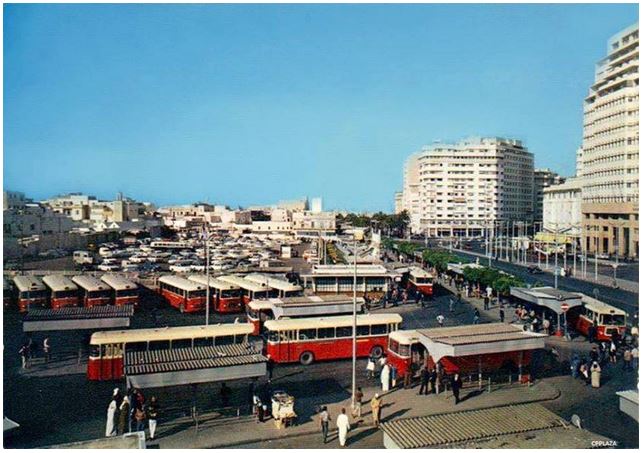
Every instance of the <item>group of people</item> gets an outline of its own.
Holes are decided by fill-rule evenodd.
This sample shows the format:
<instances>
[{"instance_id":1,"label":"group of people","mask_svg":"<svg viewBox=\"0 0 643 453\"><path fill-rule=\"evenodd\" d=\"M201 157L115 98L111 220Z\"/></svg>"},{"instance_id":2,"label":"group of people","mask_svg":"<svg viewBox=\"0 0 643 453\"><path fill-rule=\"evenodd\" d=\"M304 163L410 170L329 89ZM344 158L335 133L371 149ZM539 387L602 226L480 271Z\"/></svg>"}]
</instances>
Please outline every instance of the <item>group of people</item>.
<instances>
[{"instance_id":1,"label":"group of people","mask_svg":"<svg viewBox=\"0 0 643 453\"><path fill-rule=\"evenodd\" d=\"M366 368L367 374L367 378L372 379L376 378L379 372L380 381L383 393L389 391L391 384L396 381L397 375L397 369L393 366L389 364L385 356L378 358L372 355L368 359Z\"/></svg>"},{"instance_id":2,"label":"group of people","mask_svg":"<svg viewBox=\"0 0 643 453\"><path fill-rule=\"evenodd\" d=\"M111 437L133 432L144 431L147 421L151 441L155 438L159 408L156 396L152 396L149 402L146 402L145 396L140 389L133 388L128 394L123 395L118 387L113 390L112 398L108 406L105 437Z\"/></svg>"},{"instance_id":3,"label":"group of people","mask_svg":"<svg viewBox=\"0 0 643 453\"><path fill-rule=\"evenodd\" d=\"M345 447L347 441L348 433L352 427L351 423L347 414L346 408L341 408L336 420L336 425L340 447ZM319 418L321 431L324 444L327 444L330 427L331 414L327 406L323 406L320 411ZM374 427L378 428L381 418L381 412L383 400L377 392L370 400L371 411ZM364 395L360 386L357 388L354 400L355 404L353 408L352 415L354 420L359 420L362 416L362 404Z\"/></svg>"},{"instance_id":4,"label":"group of people","mask_svg":"<svg viewBox=\"0 0 643 453\"><path fill-rule=\"evenodd\" d=\"M31 361L33 358L37 357L39 348L37 341L36 343L30 335L23 343L18 351L19 356L21 357L21 365L24 370L30 367ZM42 343L42 349L44 358L47 363L51 358L51 342L49 337L45 337Z\"/></svg>"}]
</instances>

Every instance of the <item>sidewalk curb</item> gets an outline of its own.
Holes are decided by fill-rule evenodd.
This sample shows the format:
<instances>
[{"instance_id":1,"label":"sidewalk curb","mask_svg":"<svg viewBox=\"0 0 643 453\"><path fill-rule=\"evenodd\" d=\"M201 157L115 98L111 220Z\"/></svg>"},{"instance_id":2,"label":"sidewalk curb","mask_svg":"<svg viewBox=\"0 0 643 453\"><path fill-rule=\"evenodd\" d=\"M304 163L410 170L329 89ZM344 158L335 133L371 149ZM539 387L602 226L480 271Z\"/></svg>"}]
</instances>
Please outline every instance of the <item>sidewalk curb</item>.
<instances>
[{"instance_id":1,"label":"sidewalk curb","mask_svg":"<svg viewBox=\"0 0 643 453\"><path fill-rule=\"evenodd\" d=\"M202 448L214 449L215 448L226 448L235 447L248 444L266 442L274 440L289 439L317 434L321 434L318 428L309 430L267 438L258 438L219 444L210 445ZM540 399L518 403L499 404L489 407L503 407L520 404L542 403L544 402L553 401L561 397L561 390L551 384L551 387L555 389L556 393L554 397ZM355 433L365 431L375 427L371 425L362 426L351 429L350 433ZM473 408L471 409L467 409L461 412L463 412L478 410L482 408ZM445 413L458 412L458 411L445 412ZM328 432L334 432L337 430L332 430ZM431 415L439 415L437 414L428 414Z\"/></svg>"}]
</instances>

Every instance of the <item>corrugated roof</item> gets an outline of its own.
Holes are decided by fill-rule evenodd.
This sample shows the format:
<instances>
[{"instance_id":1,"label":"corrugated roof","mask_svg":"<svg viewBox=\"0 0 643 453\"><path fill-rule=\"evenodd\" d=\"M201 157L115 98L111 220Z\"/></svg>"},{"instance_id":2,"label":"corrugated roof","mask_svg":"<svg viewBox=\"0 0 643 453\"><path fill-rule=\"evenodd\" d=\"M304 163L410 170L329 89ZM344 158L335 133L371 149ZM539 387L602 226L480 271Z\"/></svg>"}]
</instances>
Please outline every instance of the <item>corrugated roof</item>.
<instances>
[{"instance_id":1,"label":"corrugated roof","mask_svg":"<svg viewBox=\"0 0 643 453\"><path fill-rule=\"evenodd\" d=\"M450 444L477 440L491 437L552 428L567 425L560 417L538 404L525 404L426 416L398 419L382 423L380 428L401 448L427 448Z\"/></svg>"},{"instance_id":2,"label":"corrugated roof","mask_svg":"<svg viewBox=\"0 0 643 453\"><path fill-rule=\"evenodd\" d=\"M267 358L262 355L258 351L247 344L236 344L221 346L209 346L189 348L180 348L169 350L147 351L137 351L127 352L125 358L125 375L137 375L170 372L241 365L266 362Z\"/></svg>"},{"instance_id":3,"label":"corrugated roof","mask_svg":"<svg viewBox=\"0 0 643 453\"><path fill-rule=\"evenodd\" d=\"M84 307L65 307L57 309L31 309L24 318L23 322L48 321L72 320L81 319L119 318L133 317L134 312L134 307L130 305L118 306L106 305L108 306Z\"/></svg>"}]
</instances>

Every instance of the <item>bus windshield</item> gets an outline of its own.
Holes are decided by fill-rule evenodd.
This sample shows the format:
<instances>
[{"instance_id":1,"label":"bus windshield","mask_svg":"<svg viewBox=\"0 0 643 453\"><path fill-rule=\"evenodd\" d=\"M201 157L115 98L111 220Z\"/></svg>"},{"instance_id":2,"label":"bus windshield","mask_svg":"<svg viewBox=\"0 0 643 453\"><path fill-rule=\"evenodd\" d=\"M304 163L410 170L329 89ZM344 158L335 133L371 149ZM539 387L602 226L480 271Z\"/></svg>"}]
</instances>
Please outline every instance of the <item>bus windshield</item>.
<instances>
[{"instance_id":1,"label":"bus windshield","mask_svg":"<svg viewBox=\"0 0 643 453\"><path fill-rule=\"evenodd\" d=\"M623 315L609 315L605 314L603 315L602 316L602 324L609 325L624 325L625 323L625 316Z\"/></svg>"}]
</instances>

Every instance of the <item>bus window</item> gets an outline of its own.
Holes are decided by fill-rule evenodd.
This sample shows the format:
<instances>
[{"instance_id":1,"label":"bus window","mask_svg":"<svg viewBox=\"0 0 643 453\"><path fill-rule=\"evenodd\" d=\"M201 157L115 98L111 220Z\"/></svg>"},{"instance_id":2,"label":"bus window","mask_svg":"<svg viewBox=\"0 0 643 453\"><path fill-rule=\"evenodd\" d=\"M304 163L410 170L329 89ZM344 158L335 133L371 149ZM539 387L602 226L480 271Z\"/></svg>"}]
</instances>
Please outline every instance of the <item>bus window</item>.
<instances>
[{"instance_id":1,"label":"bus window","mask_svg":"<svg viewBox=\"0 0 643 453\"><path fill-rule=\"evenodd\" d=\"M352 337L352 327L337 327L336 330L336 337L340 338L351 337Z\"/></svg>"},{"instance_id":2,"label":"bus window","mask_svg":"<svg viewBox=\"0 0 643 453\"><path fill-rule=\"evenodd\" d=\"M188 348L192 347L192 340L190 339L178 339L176 340L172 340L171 345L172 349L181 348Z\"/></svg>"},{"instance_id":3,"label":"bus window","mask_svg":"<svg viewBox=\"0 0 643 453\"><path fill-rule=\"evenodd\" d=\"M625 323L625 317L622 315L613 315L603 314L602 317L602 323L600 324L609 325L624 325Z\"/></svg>"},{"instance_id":4,"label":"bus window","mask_svg":"<svg viewBox=\"0 0 643 453\"><path fill-rule=\"evenodd\" d=\"M132 343L127 343L125 347L126 348L128 352L135 351L146 351L147 349L147 342L134 342Z\"/></svg>"},{"instance_id":5,"label":"bus window","mask_svg":"<svg viewBox=\"0 0 643 453\"><path fill-rule=\"evenodd\" d=\"M213 337L203 337L199 338L194 338L194 347L198 347L213 346Z\"/></svg>"},{"instance_id":6,"label":"bus window","mask_svg":"<svg viewBox=\"0 0 643 453\"><path fill-rule=\"evenodd\" d=\"M389 344L389 350L395 353L398 353L399 351L399 343L396 341L392 339L390 339Z\"/></svg>"},{"instance_id":7,"label":"bus window","mask_svg":"<svg viewBox=\"0 0 643 453\"><path fill-rule=\"evenodd\" d=\"M316 329L301 329L299 332L299 340L312 340L317 338L317 333Z\"/></svg>"},{"instance_id":8,"label":"bus window","mask_svg":"<svg viewBox=\"0 0 643 453\"><path fill-rule=\"evenodd\" d=\"M290 331L280 331L279 334L279 341L282 342L290 342L291 340L291 338Z\"/></svg>"},{"instance_id":9,"label":"bus window","mask_svg":"<svg viewBox=\"0 0 643 453\"><path fill-rule=\"evenodd\" d=\"M387 333L387 325L385 324L376 324L371 326L371 335L383 335Z\"/></svg>"},{"instance_id":10,"label":"bus window","mask_svg":"<svg viewBox=\"0 0 643 453\"><path fill-rule=\"evenodd\" d=\"M90 357L96 358L100 357L100 346L98 345L90 345Z\"/></svg>"},{"instance_id":11,"label":"bus window","mask_svg":"<svg viewBox=\"0 0 643 453\"><path fill-rule=\"evenodd\" d=\"M399 346L399 350L398 354L401 356L406 357L410 357L410 347L409 345L401 344Z\"/></svg>"},{"instance_id":12,"label":"bus window","mask_svg":"<svg viewBox=\"0 0 643 453\"><path fill-rule=\"evenodd\" d=\"M214 345L217 346L226 346L230 344L234 344L234 335L225 335L221 337L216 337L214 340Z\"/></svg>"},{"instance_id":13,"label":"bus window","mask_svg":"<svg viewBox=\"0 0 643 453\"><path fill-rule=\"evenodd\" d=\"M123 354L123 345L121 344L113 344L112 347L112 355L116 357L121 357Z\"/></svg>"},{"instance_id":14,"label":"bus window","mask_svg":"<svg viewBox=\"0 0 643 453\"><path fill-rule=\"evenodd\" d=\"M107 345L103 345L101 346L102 352L102 357L111 357L112 347L111 343Z\"/></svg>"},{"instance_id":15,"label":"bus window","mask_svg":"<svg viewBox=\"0 0 643 453\"><path fill-rule=\"evenodd\" d=\"M586 309L585 312L586 317L591 321L595 320L594 319L594 312L592 310L588 309Z\"/></svg>"},{"instance_id":16,"label":"bus window","mask_svg":"<svg viewBox=\"0 0 643 453\"><path fill-rule=\"evenodd\" d=\"M168 340L161 340L157 341L150 341L149 344L149 349L150 351L161 350L165 350L170 348L170 341Z\"/></svg>"},{"instance_id":17,"label":"bus window","mask_svg":"<svg viewBox=\"0 0 643 453\"><path fill-rule=\"evenodd\" d=\"M370 332L369 326L357 326L357 336L369 336Z\"/></svg>"},{"instance_id":18,"label":"bus window","mask_svg":"<svg viewBox=\"0 0 643 453\"><path fill-rule=\"evenodd\" d=\"M321 328L319 329L318 330L318 338L322 339L323 338L331 338L335 337L335 329L333 328Z\"/></svg>"},{"instance_id":19,"label":"bus window","mask_svg":"<svg viewBox=\"0 0 643 453\"><path fill-rule=\"evenodd\" d=\"M273 342L278 342L280 337L278 331L268 331L268 341Z\"/></svg>"}]
</instances>

